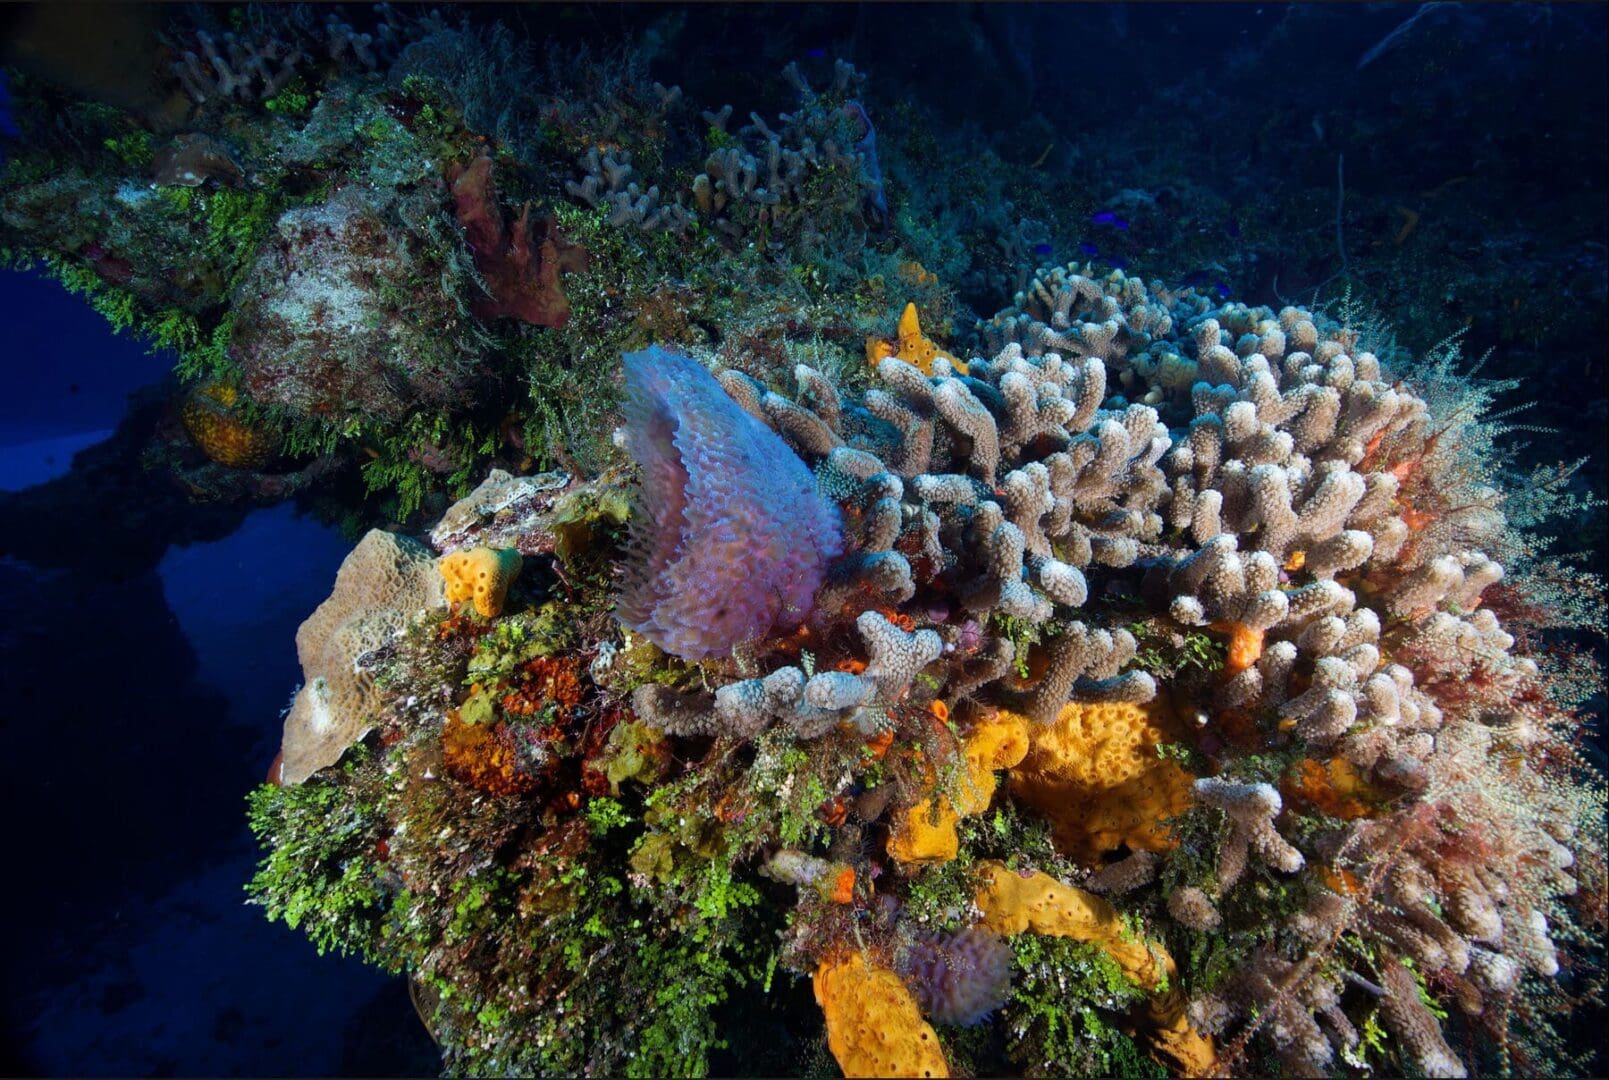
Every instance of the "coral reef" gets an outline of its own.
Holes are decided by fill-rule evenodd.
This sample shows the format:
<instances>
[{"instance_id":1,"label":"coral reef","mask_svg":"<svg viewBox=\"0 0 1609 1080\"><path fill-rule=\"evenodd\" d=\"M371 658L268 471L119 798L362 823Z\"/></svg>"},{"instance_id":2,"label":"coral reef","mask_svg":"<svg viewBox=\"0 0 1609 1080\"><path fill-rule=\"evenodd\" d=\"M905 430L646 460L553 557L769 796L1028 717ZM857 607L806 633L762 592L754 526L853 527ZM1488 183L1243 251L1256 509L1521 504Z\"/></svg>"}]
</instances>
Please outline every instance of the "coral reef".
<instances>
[{"instance_id":1,"label":"coral reef","mask_svg":"<svg viewBox=\"0 0 1609 1080\"><path fill-rule=\"evenodd\" d=\"M1298 1075L1350 1060L1450 1072L1474 1062L1452 1046L1481 1032L1494 1053L1567 956L1577 875L1601 868L1601 788L1573 754L1565 691L1518 633L1541 634L1532 543L1506 522L1478 383L1449 400L1431 365L1397 378L1352 327L1305 309L1252 309L1077 266L1050 266L1011 307L979 327L993 358L880 356L869 384L799 361L709 373L699 359L661 347L627 354L621 447L638 468L588 485L498 475L450 512L432 535L467 562L495 538L526 553L531 587L485 622L428 610L381 654L384 766L410 777L377 807L399 874L546 928L538 948L524 929L463 929L462 902L420 901L412 888L380 903L369 948L506 1017L493 1025L442 998L429 1018L452 1068L617 1068L678 1038L709 1039L757 959L740 924L781 930L770 964L813 982L830 1052L851 1076L1015 1067L1228 1070L1259 1045ZM605 965L611 983L656 996L685 978L661 942L697 950L701 1006L628 1021L561 973ZM500 800L498 813L469 825L467 791ZM509 844L520 807L538 808L542 825ZM438 951L447 941L487 952L471 963ZM1090 995L1076 1024L1060 1012L1073 992ZM572 1022L586 1033L562 1052L554 1038ZM451 844L423 841L453 821Z\"/></svg>"},{"instance_id":2,"label":"coral reef","mask_svg":"<svg viewBox=\"0 0 1609 1080\"><path fill-rule=\"evenodd\" d=\"M944 44L1011 106L1004 131L940 132L918 104L881 100L849 63L808 56L758 80L683 69L688 93L650 77L689 49L673 16L631 50L589 52L560 24L545 60L500 25L384 6L369 14L172 12L165 52L140 58L177 110L93 101L36 68L10 80L23 139L7 147L0 222L6 264L40 263L110 319L180 357L166 423L125 459L167 467L186 496L256 500L366 490L339 512L364 538L297 640L305 681L288 715L277 785L253 796L253 820L269 851L253 895L316 941L406 974L450 1073L643 1075L838 1066L850 1074L1534 1071L1565 1061L1548 1024L1593 991L1590 933L1602 927L1603 781L1580 751L1593 662L1570 651L1602 612L1600 584L1547 551L1548 515L1593 509L1571 469L1519 468L1499 382L1477 380L1451 337L1415 360L1348 298L1301 308L1280 299L1365 227L1390 228L1363 276L1427 297L1441 286L1404 253L1439 228L1429 193L1402 213L1358 190L1287 265L1270 223L1314 199L1278 169L1331 174L1322 107L1202 152L1201 171L1231 167L1245 212L1194 175L1199 132L1128 156L1159 162L1151 188L1092 173L1099 137L1068 138L1033 41L1008 70L974 39L909 26L886 63L901 89L935 78L922 58ZM1576 293L1494 287L1472 270L1512 342ZM1090 78L1077 91L1103 103L1122 80ZM1122 260L1174 274L1169 285L1125 273ZM1109 108L1074 113L1113 140Z\"/></svg>"}]
</instances>

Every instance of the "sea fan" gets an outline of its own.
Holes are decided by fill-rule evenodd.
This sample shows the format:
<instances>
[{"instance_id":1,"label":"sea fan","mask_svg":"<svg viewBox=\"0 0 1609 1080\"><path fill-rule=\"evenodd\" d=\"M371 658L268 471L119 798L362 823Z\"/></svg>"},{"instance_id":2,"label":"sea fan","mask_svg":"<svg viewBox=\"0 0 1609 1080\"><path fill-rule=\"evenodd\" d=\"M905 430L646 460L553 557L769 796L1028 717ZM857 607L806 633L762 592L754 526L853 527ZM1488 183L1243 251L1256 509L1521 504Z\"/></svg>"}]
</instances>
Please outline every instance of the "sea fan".
<instances>
[{"instance_id":1,"label":"sea fan","mask_svg":"<svg viewBox=\"0 0 1609 1080\"><path fill-rule=\"evenodd\" d=\"M686 356L655 346L625 356L625 447L643 470L632 526L634 554L618 601L617 618L667 651L691 661L726 654L736 645L802 622L831 559L843 550L838 509L817 493L812 472L772 430L742 409L701 365Z\"/></svg>"}]
</instances>

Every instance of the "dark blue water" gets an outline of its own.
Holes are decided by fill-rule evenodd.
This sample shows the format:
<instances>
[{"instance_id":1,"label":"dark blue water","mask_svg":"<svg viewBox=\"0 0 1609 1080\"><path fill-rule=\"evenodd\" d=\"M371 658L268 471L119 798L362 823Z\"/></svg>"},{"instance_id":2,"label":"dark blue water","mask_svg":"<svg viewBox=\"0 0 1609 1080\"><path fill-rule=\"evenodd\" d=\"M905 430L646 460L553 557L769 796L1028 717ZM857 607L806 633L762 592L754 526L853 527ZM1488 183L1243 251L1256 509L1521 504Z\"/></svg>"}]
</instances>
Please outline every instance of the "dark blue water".
<instances>
[{"instance_id":1,"label":"dark blue water","mask_svg":"<svg viewBox=\"0 0 1609 1080\"><path fill-rule=\"evenodd\" d=\"M224 540L169 548L159 560L134 572L96 554L121 542L86 515L81 551L60 553L66 565L42 570L14 558L0 559L0 647L3 651L0 782L8 809L6 889L0 891L0 921L14 932L0 969L4 1045L0 1073L67 1075L319 1075L416 1071L422 1040L402 986L352 961L317 957L302 937L245 905L243 889L258 856L244 822L244 793L261 779L279 744L279 714L300 678L293 642L296 626L323 599L350 544L336 531L298 515L289 504L251 512ZM67 473L74 452L104 440L123 417L129 393L164 376L173 361L111 334L105 322L55 284L27 274L0 274L0 319L11 328L0 412L0 489L28 488Z\"/></svg>"}]
</instances>

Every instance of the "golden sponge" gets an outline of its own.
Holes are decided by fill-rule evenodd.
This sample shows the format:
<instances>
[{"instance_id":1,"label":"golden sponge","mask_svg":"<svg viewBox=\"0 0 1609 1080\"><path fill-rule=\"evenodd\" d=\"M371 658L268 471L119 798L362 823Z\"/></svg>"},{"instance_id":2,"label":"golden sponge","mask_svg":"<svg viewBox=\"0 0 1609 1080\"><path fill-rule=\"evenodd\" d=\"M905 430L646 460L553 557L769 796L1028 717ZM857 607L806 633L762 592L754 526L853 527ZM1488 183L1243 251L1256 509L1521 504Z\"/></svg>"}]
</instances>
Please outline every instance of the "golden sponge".
<instances>
[{"instance_id":1,"label":"golden sponge","mask_svg":"<svg viewBox=\"0 0 1609 1080\"><path fill-rule=\"evenodd\" d=\"M946 1077L950 1075L934 1029L922 1019L918 1004L901 979L888 968L868 965L859 952L823 961L813 977L814 995L824 1014L829 1048L846 1077Z\"/></svg>"},{"instance_id":2,"label":"golden sponge","mask_svg":"<svg viewBox=\"0 0 1609 1080\"><path fill-rule=\"evenodd\" d=\"M192 440L212 461L236 469L261 469L276 457L280 439L273 431L246 423L237 412L239 401L238 391L228 384L214 380L200 385L185 398L180 410L181 421Z\"/></svg>"},{"instance_id":3,"label":"golden sponge","mask_svg":"<svg viewBox=\"0 0 1609 1080\"><path fill-rule=\"evenodd\" d=\"M950 797L940 794L919 801L898 819L887 844L889 854L903 864L946 862L957 857L959 841L956 829L960 817L981 813L989 806L997 786L994 770L1013 767L1021 762L1029 747L1029 723L1025 717L1002 710L981 721L968 736L962 748L966 766L957 790Z\"/></svg>"},{"instance_id":4,"label":"golden sponge","mask_svg":"<svg viewBox=\"0 0 1609 1080\"><path fill-rule=\"evenodd\" d=\"M1106 853L1125 845L1132 850L1164 851L1176 843L1164 821L1192 805L1191 776L1173 762L1158 758L1157 747L1176 738L1176 722L1161 698L1143 704L1117 702L1093 704L1067 703L1053 725L1032 728L1029 751L1009 777L1013 794L1052 821L1058 845L1068 855L1093 865Z\"/></svg>"},{"instance_id":5,"label":"golden sponge","mask_svg":"<svg viewBox=\"0 0 1609 1080\"><path fill-rule=\"evenodd\" d=\"M472 599L476 610L482 617L491 618L501 614L509 588L520 572L523 562L518 550L483 548L463 549L445 556L439 562L440 573L446 584L446 596L448 603L455 606Z\"/></svg>"}]
</instances>

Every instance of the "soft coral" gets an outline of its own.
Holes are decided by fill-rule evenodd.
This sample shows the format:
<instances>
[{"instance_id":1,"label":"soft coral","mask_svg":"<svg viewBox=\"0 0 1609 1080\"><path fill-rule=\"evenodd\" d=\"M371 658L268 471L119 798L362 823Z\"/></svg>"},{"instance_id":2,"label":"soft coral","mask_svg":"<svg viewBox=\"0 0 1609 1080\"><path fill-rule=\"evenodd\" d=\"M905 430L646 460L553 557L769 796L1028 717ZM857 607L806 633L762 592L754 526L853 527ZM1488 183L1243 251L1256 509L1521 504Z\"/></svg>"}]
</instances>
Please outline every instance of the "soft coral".
<instances>
[{"instance_id":1,"label":"soft coral","mask_svg":"<svg viewBox=\"0 0 1609 1080\"><path fill-rule=\"evenodd\" d=\"M585 250L564 240L551 216L531 222L531 207L527 201L510 230L507 226L492 183L492 158L483 152L466 166L454 165L449 173L457 220L463 228L476 268L486 283L488 295L474 302L475 315L485 320L510 316L537 326L564 327L571 309L559 281L560 272L579 272L588 266Z\"/></svg>"}]
</instances>

